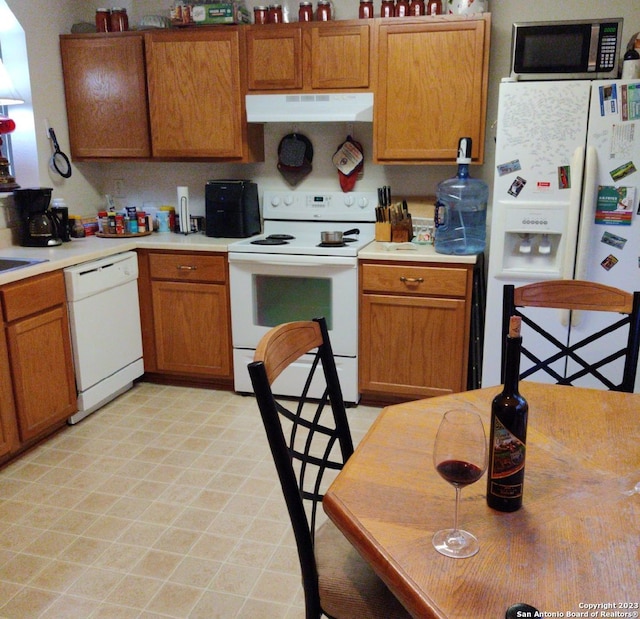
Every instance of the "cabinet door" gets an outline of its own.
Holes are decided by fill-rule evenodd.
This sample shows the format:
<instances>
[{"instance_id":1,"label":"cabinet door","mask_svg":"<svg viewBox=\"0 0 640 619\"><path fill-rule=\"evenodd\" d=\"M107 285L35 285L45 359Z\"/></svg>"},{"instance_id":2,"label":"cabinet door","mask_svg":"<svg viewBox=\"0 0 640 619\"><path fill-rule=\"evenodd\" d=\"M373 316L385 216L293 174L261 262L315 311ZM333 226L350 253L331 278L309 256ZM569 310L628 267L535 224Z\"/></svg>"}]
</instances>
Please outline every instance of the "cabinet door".
<instances>
[{"instance_id":1,"label":"cabinet door","mask_svg":"<svg viewBox=\"0 0 640 619\"><path fill-rule=\"evenodd\" d=\"M60 42L67 111L71 155L75 158L111 157L126 158L151 156L143 43L142 35L111 37L61 37Z\"/></svg>"},{"instance_id":2,"label":"cabinet door","mask_svg":"<svg viewBox=\"0 0 640 619\"><path fill-rule=\"evenodd\" d=\"M302 61L302 32L300 27L285 25L281 26L271 25L267 28L260 26L251 26L246 30L248 90L300 90L303 86Z\"/></svg>"},{"instance_id":3,"label":"cabinet door","mask_svg":"<svg viewBox=\"0 0 640 619\"><path fill-rule=\"evenodd\" d=\"M376 93L375 116L374 160L381 163L455 162L459 137L469 136L473 141L472 159L481 164L483 155L488 67L489 14L483 18L467 20L416 18L396 23L392 20L379 20L378 25L378 79Z\"/></svg>"},{"instance_id":4,"label":"cabinet door","mask_svg":"<svg viewBox=\"0 0 640 619\"><path fill-rule=\"evenodd\" d=\"M351 89L368 88L370 84L369 57L369 46L370 32L368 24L353 26L345 26L337 24L329 24L324 26L315 24L311 29L310 64L310 85L312 89Z\"/></svg>"},{"instance_id":5,"label":"cabinet door","mask_svg":"<svg viewBox=\"0 0 640 619\"><path fill-rule=\"evenodd\" d=\"M17 445L17 430L15 410L12 389L12 385L5 334L3 329L0 333L0 457L4 456L14 450Z\"/></svg>"},{"instance_id":6,"label":"cabinet door","mask_svg":"<svg viewBox=\"0 0 640 619\"><path fill-rule=\"evenodd\" d=\"M425 397L441 395L464 390L466 386L466 304L464 300L455 299L362 294L360 353L360 389L364 392L376 392L387 395Z\"/></svg>"},{"instance_id":7,"label":"cabinet door","mask_svg":"<svg viewBox=\"0 0 640 619\"><path fill-rule=\"evenodd\" d=\"M163 281L153 281L151 284L157 364L157 371L162 372L173 372L188 376L231 377L231 358L229 304L226 286L221 284L206 284Z\"/></svg>"},{"instance_id":8,"label":"cabinet door","mask_svg":"<svg viewBox=\"0 0 640 619\"><path fill-rule=\"evenodd\" d=\"M244 102L241 90L240 33L237 27L219 27L202 31L162 32L147 34L146 47L153 156L161 157L239 158L243 156L243 134Z\"/></svg>"},{"instance_id":9,"label":"cabinet door","mask_svg":"<svg viewBox=\"0 0 640 619\"><path fill-rule=\"evenodd\" d=\"M30 317L10 324L7 328L8 341L20 438L25 442L62 422L77 410L76 401L76 393L67 313L65 306L61 305Z\"/></svg>"}]
</instances>

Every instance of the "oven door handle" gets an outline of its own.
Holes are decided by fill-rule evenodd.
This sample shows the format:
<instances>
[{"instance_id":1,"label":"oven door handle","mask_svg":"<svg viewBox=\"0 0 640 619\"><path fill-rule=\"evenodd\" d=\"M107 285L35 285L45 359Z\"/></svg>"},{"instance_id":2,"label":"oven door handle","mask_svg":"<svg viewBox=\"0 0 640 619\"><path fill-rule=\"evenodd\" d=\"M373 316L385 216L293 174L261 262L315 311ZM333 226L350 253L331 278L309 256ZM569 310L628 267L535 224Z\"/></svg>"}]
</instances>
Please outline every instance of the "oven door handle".
<instances>
[{"instance_id":1,"label":"oven door handle","mask_svg":"<svg viewBox=\"0 0 640 619\"><path fill-rule=\"evenodd\" d=\"M251 263L260 266L268 265L275 266L312 267L343 266L357 267L357 257L352 257L324 256L320 257L316 256L290 256L286 255L278 256L267 256L260 254L260 258L256 258L257 254L228 253L229 262L238 262Z\"/></svg>"}]
</instances>

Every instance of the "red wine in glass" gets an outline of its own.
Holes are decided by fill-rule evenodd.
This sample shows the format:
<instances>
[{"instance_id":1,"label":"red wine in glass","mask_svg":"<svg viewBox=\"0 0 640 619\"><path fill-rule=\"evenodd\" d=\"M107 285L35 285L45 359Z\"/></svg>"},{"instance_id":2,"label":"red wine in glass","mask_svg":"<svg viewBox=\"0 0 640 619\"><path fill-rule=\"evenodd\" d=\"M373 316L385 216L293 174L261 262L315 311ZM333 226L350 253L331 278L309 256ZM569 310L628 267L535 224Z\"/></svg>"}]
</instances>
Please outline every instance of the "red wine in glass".
<instances>
[{"instance_id":1,"label":"red wine in glass","mask_svg":"<svg viewBox=\"0 0 640 619\"><path fill-rule=\"evenodd\" d=\"M441 477L454 486L456 492L454 524L453 528L440 530L435 533L432 541L435 548L440 553L453 558L464 558L472 556L478 552L479 544L474 535L458 527L458 511L461 488L479 480L487 468L487 447L486 436L481 418L472 407L449 410L445 413L439 427L434 445L433 460L434 466Z\"/></svg>"},{"instance_id":2,"label":"red wine in glass","mask_svg":"<svg viewBox=\"0 0 640 619\"><path fill-rule=\"evenodd\" d=\"M482 476L484 471L473 463L457 460L445 460L437 465L436 469L441 476L447 481L453 485L463 487L479 480Z\"/></svg>"}]
</instances>

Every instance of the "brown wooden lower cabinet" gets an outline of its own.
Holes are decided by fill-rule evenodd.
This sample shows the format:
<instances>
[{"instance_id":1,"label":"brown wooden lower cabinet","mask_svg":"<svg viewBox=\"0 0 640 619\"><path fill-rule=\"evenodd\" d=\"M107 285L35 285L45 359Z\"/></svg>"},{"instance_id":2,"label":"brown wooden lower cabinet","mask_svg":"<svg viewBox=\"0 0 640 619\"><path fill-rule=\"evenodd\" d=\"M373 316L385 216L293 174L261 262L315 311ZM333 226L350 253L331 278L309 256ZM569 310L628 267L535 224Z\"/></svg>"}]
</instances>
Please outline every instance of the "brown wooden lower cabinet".
<instances>
[{"instance_id":1,"label":"brown wooden lower cabinet","mask_svg":"<svg viewBox=\"0 0 640 619\"><path fill-rule=\"evenodd\" d=\"M139 280L145 371L150 378L183 379L187 381L211 383L230 387L233 379L227 255L212 253L167 252L139 250Z\"/></svg>"},{"instance_id":2,"label":"brown wooden lower cabinet","mask_svg":"<svg viewBox=\"0 0 640 619\"><path fill-rule=\"evenodd\" d=\"M359 376L360 390L364 400L394 401L436 396L466 390L467 378L473 265L424 266L424 263L362 261L360 265L360 297Z\"/></svg>"},{"instance_id":3,"label":"brown wooden lower cabinet","mask_svg":"<svg viewBox=\"0 0 640 619\"><path fill-rule=\"evenodd\" d=\"M63 275L61 270L3 286L0 290L3 307L3 340L0 346L0 371L3 385L0 394L0 410L3 422L2 432L5 454L20 450L64 425L67 418L77 410L75 380Z\"/></svg>"}]
</instances>

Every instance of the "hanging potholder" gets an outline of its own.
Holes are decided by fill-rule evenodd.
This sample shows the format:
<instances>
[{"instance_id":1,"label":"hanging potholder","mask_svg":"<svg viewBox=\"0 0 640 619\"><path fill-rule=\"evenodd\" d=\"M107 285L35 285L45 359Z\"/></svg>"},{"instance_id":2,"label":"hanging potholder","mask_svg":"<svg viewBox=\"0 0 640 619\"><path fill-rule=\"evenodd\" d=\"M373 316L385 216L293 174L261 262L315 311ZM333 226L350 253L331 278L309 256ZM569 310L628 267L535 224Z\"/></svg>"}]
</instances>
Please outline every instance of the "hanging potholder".
<instances>
[{"instance_id":1,"label":"hanging potholder","mask_svg":"<svg viewBox=\"0 0 640 619\"><path fill-rule=\"evenodd\" d=\"M281 141L278 148L278 161L277 168L288 183L293 186L297 185L303 179L312 171L313 147L310 141L307 137L300 134L293 133L285 136Z\"/></svg>"},{"instance_id":2,"label":"hanging potholder","mask_svg":"<svg viewBox=\"0 0 640 619\"><path fill-rule=\"evenodd\" d=\"M363 149L361 144L357 142L349 135L344 143L340 145L338 149L333 156L332 160L335 166L338 170L340 183L342 189L345 193L353 190L356 183L358 174L362 171L364 160Z\"/></svg>"}]
</instances>

